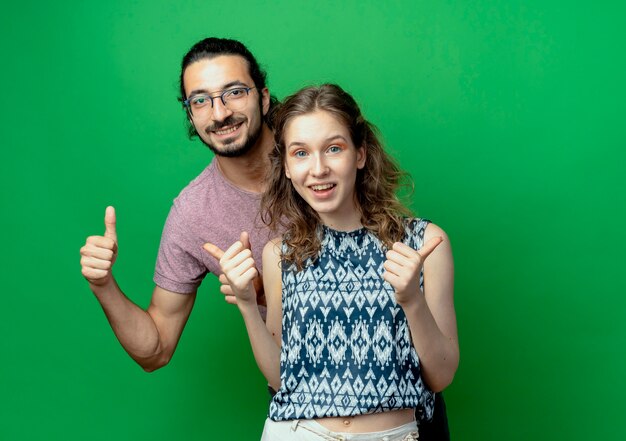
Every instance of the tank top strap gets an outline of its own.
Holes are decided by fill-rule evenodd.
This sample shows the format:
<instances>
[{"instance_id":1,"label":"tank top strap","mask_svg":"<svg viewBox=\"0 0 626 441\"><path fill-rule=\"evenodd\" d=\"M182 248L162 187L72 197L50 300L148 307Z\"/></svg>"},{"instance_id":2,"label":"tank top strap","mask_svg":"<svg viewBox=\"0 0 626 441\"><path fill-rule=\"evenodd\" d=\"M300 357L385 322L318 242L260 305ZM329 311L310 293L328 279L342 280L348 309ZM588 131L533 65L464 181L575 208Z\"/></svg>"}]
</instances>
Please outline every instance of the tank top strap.
<instances>
[{"instance_id":1,"label":"tank top strap","mask_svg":"<svg viewBox=\"0 0 626 441\"><path fill-rule=\"evenodd\" d=\"M425 230L427 226L430 222L429 220L420 218L407 218L405 221L405 229L406 233L403 242L407 245L416 250L420 250L424 243Z\"/></svg>"}]
</instances>

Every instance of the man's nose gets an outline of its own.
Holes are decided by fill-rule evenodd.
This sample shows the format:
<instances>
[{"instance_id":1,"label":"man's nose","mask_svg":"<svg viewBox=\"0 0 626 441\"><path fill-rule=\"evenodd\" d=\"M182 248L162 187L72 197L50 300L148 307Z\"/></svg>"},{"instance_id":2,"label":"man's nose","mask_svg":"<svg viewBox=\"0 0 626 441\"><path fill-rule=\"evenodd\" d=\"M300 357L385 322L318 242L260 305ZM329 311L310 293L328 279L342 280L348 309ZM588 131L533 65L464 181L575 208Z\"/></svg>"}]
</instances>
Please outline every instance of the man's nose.
<instances>
[{"instance_id":1,"label":"man's nose","mask_svg":"<svg viewBox=\"0 0 626 441\"><path fill-rule=\"evenodd\" d=\"M225 106L221 99L218 97L213 100L213 108L212 119L216 121L224 121L225 119L233 114L233 112Z\"/></svg>"}]
</instances>

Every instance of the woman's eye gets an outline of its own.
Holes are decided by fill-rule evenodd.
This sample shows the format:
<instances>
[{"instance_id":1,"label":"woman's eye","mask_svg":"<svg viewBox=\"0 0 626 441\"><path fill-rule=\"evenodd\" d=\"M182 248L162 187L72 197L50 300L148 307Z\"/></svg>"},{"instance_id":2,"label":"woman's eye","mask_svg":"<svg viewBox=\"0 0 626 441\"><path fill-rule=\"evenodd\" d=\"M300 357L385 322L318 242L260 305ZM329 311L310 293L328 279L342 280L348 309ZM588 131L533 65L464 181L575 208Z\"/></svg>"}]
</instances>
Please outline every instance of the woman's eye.
<instances>
[{"instance_id":1,"label":"woman's eye","mask_svg":"<svg viewBox=\"0 0 626 441\"><path fill-rule=\"evenodd\" d=\"M302 150L298 150L300 151L296 151L294 154L295 157L301 158L306 156L306 152Z\"/></svg>"},{"instance_id":2,"label":"woman's eye","mask_svg":"<svg viewBox=\"0 0 626 441\"><path fill-rule=\"evenodd\" d=\"M341 147L337 146L332 146L327 150L331 153L336 153L341 151Z\"/></svg>"}]
</instances>

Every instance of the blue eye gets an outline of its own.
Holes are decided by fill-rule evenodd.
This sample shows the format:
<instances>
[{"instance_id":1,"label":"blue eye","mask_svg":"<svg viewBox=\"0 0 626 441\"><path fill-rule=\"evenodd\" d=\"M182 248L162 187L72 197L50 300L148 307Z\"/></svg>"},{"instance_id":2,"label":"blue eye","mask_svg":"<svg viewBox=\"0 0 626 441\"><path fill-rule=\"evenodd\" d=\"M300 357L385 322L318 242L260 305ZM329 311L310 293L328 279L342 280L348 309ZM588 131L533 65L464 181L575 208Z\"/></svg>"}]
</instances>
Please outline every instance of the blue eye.
<instances>
[{"instance_id":1,"label":"blue eye","mask_svg":"<svg viewBox=\"0 0 626 441\"><path fill-rule=\"evenodd\" d=\"M335 145L328 148L328 151L331 153L336 153L341 151L342 150L341 147Z\"/></svg>"},{"instance_id":2,"label":"blue eye","mask_svg":"<svg viewBox=\"0 0 626 441\"><path fill-rule=\"evenodd\" d=\"M298 158L302 158L306 156L308 154L305 151L301 150L294 152L294 156Z\"/></svg>"}]
</instances>

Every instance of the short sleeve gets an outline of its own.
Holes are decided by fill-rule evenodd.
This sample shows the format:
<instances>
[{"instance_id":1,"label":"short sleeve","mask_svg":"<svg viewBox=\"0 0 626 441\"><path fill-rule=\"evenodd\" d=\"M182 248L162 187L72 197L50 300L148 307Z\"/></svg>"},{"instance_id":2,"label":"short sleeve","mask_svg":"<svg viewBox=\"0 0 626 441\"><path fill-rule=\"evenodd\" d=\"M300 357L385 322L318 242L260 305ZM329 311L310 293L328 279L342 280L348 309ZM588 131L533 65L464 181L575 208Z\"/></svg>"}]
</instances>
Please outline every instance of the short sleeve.
<instances>
[{"instance_id":1,"label":"short sleeve","mask_svg":"<svg viewBox=\"0 0 626 441\"><path fill-rule=\"evenodd\" d=\"M166 221L162 235L155 269L154 282L160 287L170 291L185 294L195 292L208 272L199 255L201 244L190 232L175 203L172 207Z\"/></svg>"}]
</instances>

